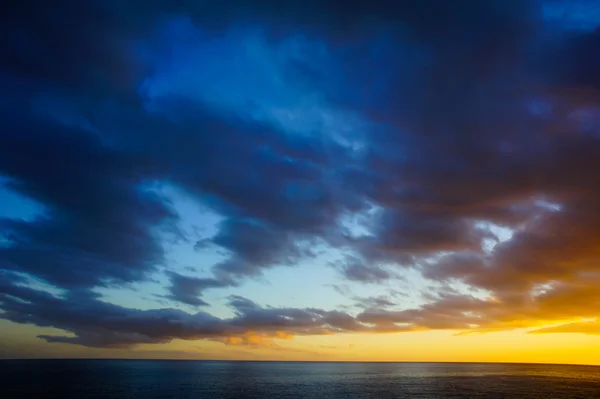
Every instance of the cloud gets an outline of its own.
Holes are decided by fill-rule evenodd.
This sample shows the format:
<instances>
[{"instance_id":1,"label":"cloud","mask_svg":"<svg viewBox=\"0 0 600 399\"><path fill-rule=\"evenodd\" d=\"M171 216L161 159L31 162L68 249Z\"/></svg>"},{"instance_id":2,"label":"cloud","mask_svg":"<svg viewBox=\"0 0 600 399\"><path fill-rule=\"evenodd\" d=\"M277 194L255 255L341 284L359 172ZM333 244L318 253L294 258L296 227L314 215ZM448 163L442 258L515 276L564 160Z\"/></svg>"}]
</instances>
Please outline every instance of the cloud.
<instances>
[{"instance_id":1,"label":"cloud","mask_svg":"<svg viewBox=\"0 0 600 399\"><path fill-rule=\"evenodd\" d=\"M365 264L362 260L355 258L349 259L340 266L340 271L347 280L368 283L378 283L392 278L392 273L380 266L373 265L369 266Z\"/></svg>"},{"instance_id":2,"label":"cloud","mask_svg":"<svg viewBox=\"0 0 600 399\"><path fill-rule=\"evenodd\" d=\"M571 323L557 326L553 327L548 327L535 330L528 332L534 334L540 334L563 333L575 333L595 335L600 335L600 323L593 321L595 322L587 322Z\"/></svg>"},{"instance_id":3,"label":"cloud","mask_svg":"<svg viewBox=\"0 0 600 399\"><path fill-rule=\"evenodd\" d=\"M498 331L519 328L524 328L584 318L597 318L598 301L593 293L597 288L598 276L588 276L587 278L567 283L557 282L538 288L537 292L522 292L512 290L497 296L477 297L456 292L438 293L429 298L428 302L418 308L399 310L391 310L376 307L367 309L356 316L361 323L376 323L379 327L392 324L409 326L413 328L461 330L465 333ZM593 331L594 326L583 323L565 324L563 332L584 332ZM563 331L563 326L556 327L556 332ZM549 327L546 331L553 332L555 327ZM546 332L545 328L539 332Z\"/></svg>"},{"instance_id":4,"label":"cloud","mask_svg":"<svg viewBox=\"0 0 600 399\"><path fill-rule=\"evenodd\" d=\"M208 304L200 298L204 290L211 288L221 288L236 285L233 281L214 279L216 278L200 278L182 275L174 272L169 272L171 284L169 288L169 294L168 298L179 302L194 306L207 306Z\"/></svg>"},{"instance_id":5,"label":"cloud","mask_svg":"<svg viewBox=\"0 0 600 399\"><path fill-rule=\"evenodd\" d=\"M48 293L13 283L5 279L1 284L0 304L3 310L0 317L14 322L61 329L73 335L42 335L38 337L49 342L67 343L93 347L127 348L139 344L156 344L165 343L175 339L192 340L205 339L221 341L227 344L261 344L273 339L289 339L294 335L316 335L346 332L367 331L377 332L380 328L363 324L344 312L316 309L284 308L263 308L243 297L232 297L229 304L235 311L235 316L228 319L221 319L202 312L191 314L175 309L140 310L127 308L101 301L89 291L81 292L70 291L63 299ZM396 330L393 326L384 326L380 331L388 332Z\"/></svg>"},{"instance_id":6,"label":"cloud","mask_svg":"<svg viewBox=\"0 0 600 399\"><path fill-rule=\"evenodd\" d=\"M376 296L378 297L374 297L358 298L360 297L353 298L357 301L355 306L362 308L369 309L382 309L390 307L394 307L398 305L387 296Z\"/></svg>"},{"instance_id":7,"label":"cloud","mask_svg":"<svg viewBox=\"0 0 600 399\"><path fill-rule=\"evenodd\" d=\"M598 67L600 67L600 58L594 50L600 43L600 28L596 27L592 32L578 32L564 42L563 50L557 54L555 60L559 63L561 72L558 76L562 83L566 85L578 87L584 87L598 89L600 86L600 76L598 73Z\"/></svg>"},{"instance_id":8,"label":"cloud","mask_svg":"<svg viewBox=\"0 0 600 399\"><path fill-rule=\"evenodd\" d=\"M0 263L4 268L29 273L59 286L68 287L90 286L139 280L163 262L163 251L158 235L159 229L175 231L176 214L167 201L154 192L143 188L147 178L138 171L143 167L136 159L103 144L101 140L81 130L50 124L27 113L21 112L11 115L12 123L0 136L0 173L9 179L7 187L42 204L45 211L33 220L0 219L0 230L7 241L0 249Z\"/></svg>"},{"instance_id":9,"label":"cloud","mask_svg":"<svg viewBox=\"0 0 600 399\"><path fill-rule=\"evenodd\" d=\"M299 246L285 230L281 230L274 226L268 226L265 222L254 219L235 218L226 220L215 237L206 240L197 244L197 246L204 246L210 243L230 252L233 256L215 267L216 272L234 276L246 276L259 275L263 269L277 263L292 264L302 257L302 252Z\"/></svg>"},{"instance_id":10,"label":"cloud","mask_svg":"<svg viewBox=\"0 0 600 399\"><path fill-rule=\"evenodd\" d=\"M596 238L600 233L598 172L600 168L597 55L598 30L572 31L545 20L537 1L357 1L349 5L337 1L279 2L177 2L151 1L138 8L117 1L61 2L33 7L26 1L11 5L2 16L2 39L5 48L0 78L9 89L1 98L0 173L11 190L40 204L40 213L33 219L0 219L0 270L23 273L67 291L63 299L11 282L3 286L3 317L13 321L60 328L73 334L44 340L103 347L166 342L172 339L219 339L229 343L250 341L250 334L311 334L439 329L490 330L598 316L595 298L600 273ZM167 269L169 299L203 307L202 294L208 289L234 288L274 267L292 265L315 254L319 245L358 260L339 267L345 280L376 284L397 277L393 268L413 268L443 287L463 283L465 292L435 292L421 308L396 310L382 298L357 315L330 310L261 307L241 297L230 300L237 316L222 320L203 312L192 315L171 309L139 311L105 303L89 294L94 287L112 287L145 280L161 266ZM173 46L194 49L196 41L212 41L224 32L242 37L252 28L261 45L280 57L273 62L274 90L287 91L288 79L322 121L337 112L358 125L332 133L327 123L305 123L312 128L291 134L280 124L239 109L217 109L208 97L170 90L167 65L189 62ZM216 234L195 244L198 251L214 247L228 256L203 278L170 270L163 250L165 234L189 241L178 229L179 216L172 203L151 187L173 185L224 218ZM360 235L339 220L369 209L380 209ZM188 20L194 35L169 35L173 21ZM500 240L487 225L512 231L509 239ZM148 90L162 78L166 88L158 93ZM294 101L277 115L293 115ZM587 331L589 325L573 324L568 329ZM221 82L228 77L217 70Z\"/></svg>"},{"instance_id":11,"label":"cloud","mask_svg":"<svg viewBox=\"0 0 600 399\"><path fill-rule=\"evenodd\" d=\"M267 333L258 333L250 331L250 332L237 336L226 337L222 339L215 339L216 341L220 341L227 345L240 346L265 347L273 349L280 349L281 347L272 340L277 339L288 340L293 338L292 334L281 331L276 332L271 334Z\"/></svg>"},{"instance_id":12,"label":"cloud","mask_svg":"<svg viewBox=\"0 0 600 399\"><path fill-rule=\"evenodd\" d=\"M224 119L198 110L196 104L188 100L160 101L160 113L149 113L139 104L124 104L117 110L99 107L93 127L86 122L65 121L65 116L50 108L50 115L40 115L39 110L27 108L28 98L38 98L32 92L22 92L23 103L6 104L11 112L9 129L0 139L3 154L0 173L9 178L9 188L40 203L47 211L33 221L4 219L0 227L9 244L1 247L3 267L26 272L63 287L89 287L142 280L164 262L162 240L165 233L181 235L177 228L178 216L168 200L151 189L154 184L172 184L191 194L195 200L208 204L216 211L227 215L218 234L202 243L220 248L230 254L230 258L215 268L216 279L226 281L239 277L260 275L263 269L279 264L288 264L306 254L296 240L321 235L345 203L331 201L329 189L319 181L325 173L320 164L326 159L327 149L302 138L289 138L265 124ZM229 282L196 288L198 295L203 289L228 286ZM65 106L75 113L79 112L78 105L67 100ZM123 117L128 119L129 127L125 129L118 121ZM228 160L216 154L226 154L232 157ZM198 137L196 130L206 132Z\"/></svg>"}]
</instances>

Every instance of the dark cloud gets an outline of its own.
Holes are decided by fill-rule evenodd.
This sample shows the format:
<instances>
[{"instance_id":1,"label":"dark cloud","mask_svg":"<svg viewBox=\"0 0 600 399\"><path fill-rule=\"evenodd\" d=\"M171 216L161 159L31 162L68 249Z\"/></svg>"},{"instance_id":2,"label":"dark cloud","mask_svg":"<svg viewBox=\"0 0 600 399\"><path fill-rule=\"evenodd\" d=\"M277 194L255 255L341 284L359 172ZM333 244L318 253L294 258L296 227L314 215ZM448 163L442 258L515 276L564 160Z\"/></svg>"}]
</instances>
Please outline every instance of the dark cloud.
<instances>
[{"instance_id":1,"label":"dark cloud","mask_svg":"<svg viewBox=\"0 0 600 399\"><path fill-rule=\"evenodd\" d=\"M596 89L600 88L600 75L598 71L600 67L600 57L597 50L600 46L600 28L596 28L594 31L582 33L578 32L566 39L561 51L557 52L553 61L559 63L559 71L558 78L560 83L570 86L592 88Z\"/></svg>"},{"instance_id":2,"label":"dark cloud","mask_svg":"<svg viewBox=\"0 0 600 399\"><path fill-rule=\"evenodd\" d=\"M379 266L370 266L366 265L361 260L353 259L341 266L340 270L344 277L351 281L355 281L367 283L375 283L388 280L392 277L392 274L387 270Z\"/></svg>"},{"instance_id":3,"label":"dark cloud","mask_svg":"<svg viewBox=\"0 0 600 399\"><path fill-rule=\"evenodd\" d=\"M600 255L594 238L600 235L598 172L600 168L600 124L598 114L598 31L571 33L544 24L537 1L390 1L188 2L151 1L142 3L53 1L52 5L32 0L11 4L1 18L3 53L0 75L9 90L1 98L0 176L8 178L10 189L39 203L42 211L34 220L1 219L0 267L4 270L22 272L68 290L63 299L7 282L2 290L4 317L12 321L57 327L74 333L76 337L43 337L48 341L77 343L89 346L119 346L182 339L237 337L254 330L303 334L354 331L397 331L434 328L490 330L569 318L599 316L593 308ZM316 242L349 252L360 261L340 268L348 280L377 283L396 276L381 264L415 267L430 279L465 283L470 290L482 289L487 297L443 292L419 309L386 310L384 300L355 317L346 313L313 309L263 308L242 298L231 299L237 316L224 321L201 312L193 316L173 310L138 311L115 306L81 294L91 288L142 280L166 262L161 237L167 231L176 235L178 218L170 203L147 187L153 183L175 185L225 217L216 235L197 244L199 250L214 245L229 256L205 278L170 273L169 298L192 305L205 305L200 296L206 290L233 286L274 266L294 264L313 253ZM365 126L357 137L360 150L350 149L325 132L296 136L247 117L218 112L203 102L174 93L157 99L138 94L140 82L150 78L161 52L152 46L162 24L177 15L187 17L200 29L217 36L224 28L238 25L263 27L274 41L303 34L321 41L334 62L325 66L294 60L295 70L330 105L362 117ZM340 217L371 207L382 209L367 235L355 237L341 232ZM512 237L500 240L489 225L511 229Z\"/></svg>"},{"instance_id":4,"label":"dark cloud","mask_svg":"<svg viewBox=\"0 0 600 399\"><path fill-rule=\"evenodd\" d=\"M9 179L7 187L42 204L43 212L32 221L6 219L0 220L0 228L8 242L0 248L0 260L3 267L29 273L57 285L68 287L102 285L110 281L125 282L139 280L163 261L163 251L158 235L160 226L172 226L178 219L167 201L155 193L144 189L145 178L139 171L143 166L137 160L103 144L101 140L79 129L72 129L47 123L31 114L21 112L20 118L12 120L0 134L0 173Z\"/></svg>"},{"instance_id":5,"label":"dark cloud","mask_svg":"<svg viewBox=\"0 0 600 399\"><path fill-rule=\"evenodd\" d=\"M410 253L429 252L437 250L455 250L461 248L478 248L481 244L482 234L467 220L448 213L422 212L416 210L411 212L398 212L394 211L382 216L382 221L378 235L380 241L378 245L383 249L390 252L406 252Z\"/></svg>"},{"instance_id":6,"label":"dark cloud","mask_svg":"<svg viewBox=\"0 0 600 399\"><path fill-rule=\"evenodd\" d=\"M52 4L35 0L26 0L22 2L10 2L2 16L3 61L1 71L34 81L39 87L58 86L62 89L74 89L107 93L115 90L123 92L136 79L134 60L129 57L135 35L149 28L152 20L160 15L150 2L144 10L135 10L113 1L91 1L84 4L69 0L60 0Z\"/></svg>"},{"instance_id":7,"label":"dark cloud","mask_svg":"<svg viewBox=\"0 0 600 399\"><path fill-rule=\"evenodd\" d=\"M365 1L356 1L350 5L336 0L316 1L290 1L285 4L273 1L267 1L258 3L251 1L237 1L230 3L207 5L203 10L205 20L210 19L238 18L248 20L257 18L267 26L273 26L280 30L300 29L311 30L338 40L357 39L357 35L384 30L390 27L416 40L441 44L467 43L471 51L501 51L510 43L517 42L530 22L533 2L523 1L500 1L481 2L470 0L449 3L437 0L418 1L414 0L394 1L387 0ZM479 37L475 38L466 35L477 32ZM483 54L472 54L472 56L480 56Z\"/></svg>"},{"instance_id":8,"label":"dark cloud","mask_svg":"<svg viewBox=\"0 0 600 399\"><path fill-rule=\"evenodd\" d=\"M350 6L338 1L281 2L271 1L260 2L240 0L213 3L190 1L173 2L157 0L124 4L118 1L92 1L81 4L71 0L59 0L51 5L35 0L26 0L8 5L2 18L5 59L3 69L42 81L69 85L73 87L91 86L96 90L104 89L103 84L113 88L122 83L130 83L139 71L129 53L134 48L133 44L159 24L176 15L187 15L200 26L220 29L237 22L257 24L279 32L306 30L338 39L354 38L365 32L381 30L383 26L391 27L419 41L432 42L439 46L451 43L469 44L471 58L501 51L518 41L530 20L531 4L522 1L486 2L467 0L450 4L439 0L371 1L357 1Z\"/></svg>"},{"instance_id":9,"label":"dark cloud","mask_svg":"<svg viewBox=\"0 0 600 399\"><path fill-rule=\"evenodd\" d=\"M213 270L218 279L232 279L257 276L265 269L278 265L289 265L313 252L308 244L327 234L340 213L352 208L352 195L341 196L337 189L341 182L330 176L332 163L347 158L341 151L339 145L329 138L314 142L308 137L291 137L264 124L234 118L228 119L211 115L208 109L198 110L200 105L190 100L180 99L173 101L167 99L165 103L158 101L162 116L154 116L151 125L140 115L133 119L134 132L127 133L126 148L133 153L141 150L140 157L148 160L152 176L175 184L226 217L215 236L198 242L195 249L218 248L230 257L216 266ZM145 146L139 147L140 140L145 142ZM202 130L201 136L194 133Z\"/></svg>"},{"instance_id":10,"label":"dark cloud","mask_svg":"<svg viewBox=\"0 0 600 399\"><path fill-rule=\"evenodd\" d=\"M487 259L484 255L478 252L473 252L466 251L462 252L454 252L432 262L426 262L423 266L423 272L424 276L433 280L460 279L467 278L478 270L482 270L486 267L485 263Z\"/></svg>"},{"instance_id":11,"label":"dark cloud","mask_svg":"<svg viewBox=\"0 0 600 399\"><path fill-rule=\"evenodd\" d=\"M22 109L11 117L6 133L1 137L3 158L0 164L0 172L10 179L10 188L37 201L47 209L43 216L33 221L6 220L1 224L10 244L2 249L7 266L31 273L55 284L90 286L116 281L139 280L163 261L163 250L158 229L162 226L174 233L177 218L168 201L145 187L156 181L176 185L228 217L215 237L199 243L199 247L213 245L229 254L230 258L215 267L217 279L229 282L195 286L198 294L204 289L231 285L231 278L260 275L263 269L280 264L289 264L310 252L297 243L323 233L346 205L344 201L333 201L330 190L318 180L323 179L327 148L312 144L306 139L290 139L269 127L252 122L228 121L197 110L192 117L187 111L195 105L187 101L176 101L177 111L173 111L171 102L164 106L162 115L149 115L137 106L124 105L118 112L111 108L99 108L91 129L101 133L101 137L83 127L68 127L55 120ZM127 129L121 123L124 116L127 121ZM183 118L174 122L172 116ZM229 154L227 158L216 154Z\"/></svg>"},{"instance_id":12,"label":"dark cloud","mask_svg":"<svg viewBox=\"0 0 600 399\"><path fill-rule=\"evenodd\" d=\"M198 244L202 246L211 243L233 254L231 258L219 264L215 268L217 274L221 274L237 276L248 276L259 275L263 269L278 264L292 264L301 258L302 251L287 231L279 229L273 226L268 226L264 221L238 218L239 219L229 219L224 222L218 234L214 237Z\"/></svg>"},{"instance_id":13,"label":"dark cloud","mask_svg":"<svg viewBox=\"0 0 600 399\"><path fill-rule=\"evenodd\" d=\"M329 334L337 332L368 331L378 331L377 327L363 325L350 315L342 312L315 309L277 308L263 308L242 297L232 297L230 304L237 314L229 319L220 319L203 312L192 314L173 309L139 310L126 308L101 301L89 292L72 292L62 299L50 294L6 281L1 281L0 299L3 312L0 317L15 322L62 329L75 336L60 336L40 335L42 339L51 342L69 343L93 347L125 347L145 343L164 343L176 339L192 340L203 339L220 340L226 343L238 343L255 335L267 338L286 338L298 334ZM394 331L394 326L385 326L384 331Z\"/></svg>"},{"instance_id":14,"label":"dark cloud","mask_svg":"<svg viewBox=\"0 0 600 399\"><path fill-rule=\"evenodd\" d=\"M169 288L169 294L168 298L180 302L194 306L205 306L209 304L200 298L204 290L212 288L220 288L234 286L236 283L230 280L211 278L201 278L181 275L174 272L169 272L171 284Z\"/></svg>"}]
</instances>

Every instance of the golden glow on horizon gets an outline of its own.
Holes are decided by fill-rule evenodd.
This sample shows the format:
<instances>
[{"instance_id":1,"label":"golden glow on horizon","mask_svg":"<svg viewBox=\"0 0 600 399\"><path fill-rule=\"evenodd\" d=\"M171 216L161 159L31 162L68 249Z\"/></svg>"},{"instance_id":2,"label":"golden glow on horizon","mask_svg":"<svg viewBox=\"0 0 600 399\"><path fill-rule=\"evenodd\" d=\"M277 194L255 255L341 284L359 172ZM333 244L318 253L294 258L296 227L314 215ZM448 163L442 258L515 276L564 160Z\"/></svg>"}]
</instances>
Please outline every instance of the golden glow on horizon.
<instances>
[{"instance_id":1,"label":"golden glow on horizon","mask_svg":"<svg viewBox=\"0 0 600 399\"><path fill-rule=\"evenodd\" d=\"M568 334L528 334L523 330L457 336L455 331L432 331L391 334L342 334L336 335L284 337L274 340L260 340L250 339L246 345L199 340L195 341L176 340L162 345L141 345L133 349L106 349L88 348L66 344L48 344L36 338L39 333L48 333L49 329L21 325L2 321L0 327L5 333L4 347L13 349L9 352L3 351L3 357L63 357L136 358L252 360L333 361L487 362L566 363L600 365L600 335Z\"/></svg>"}]
</instances>

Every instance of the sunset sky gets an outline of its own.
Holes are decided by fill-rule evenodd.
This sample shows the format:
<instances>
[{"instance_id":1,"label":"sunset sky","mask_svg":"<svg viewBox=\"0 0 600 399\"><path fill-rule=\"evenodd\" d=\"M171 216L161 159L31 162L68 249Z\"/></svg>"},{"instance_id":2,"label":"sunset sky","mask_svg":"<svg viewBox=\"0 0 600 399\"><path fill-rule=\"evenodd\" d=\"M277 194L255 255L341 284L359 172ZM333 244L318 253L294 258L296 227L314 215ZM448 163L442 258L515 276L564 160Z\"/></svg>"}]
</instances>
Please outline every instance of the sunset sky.
<instances>
[{"instance_id":1,"label":"sunset sky","mask_svg":"<svg viewBox=\"0 0 600 399\"><path fill-rule=\"evenodd\" d=\"M8 7L0 17L2 48L0 126L0 358L73 357L277 360L408 361L490 361L600 364L600 2L596 0L359 0L219 1L21 0Z\"/></svg>"}]
</instances>

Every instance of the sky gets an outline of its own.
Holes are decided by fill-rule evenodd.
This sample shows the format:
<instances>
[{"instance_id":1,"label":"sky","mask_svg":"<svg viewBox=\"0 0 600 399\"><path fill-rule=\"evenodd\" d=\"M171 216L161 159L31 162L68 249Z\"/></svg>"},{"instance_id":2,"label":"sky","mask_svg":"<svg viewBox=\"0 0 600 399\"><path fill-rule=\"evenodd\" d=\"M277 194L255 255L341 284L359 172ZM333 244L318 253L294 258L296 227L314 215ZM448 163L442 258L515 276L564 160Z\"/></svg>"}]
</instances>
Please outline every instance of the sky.
<instances>
[{"instance_id":1,"label":"sky","mask_svg":"<svg viewBox=\"0 0 600 399\"><path fill-rule=\"evenodd\" d=\"M600 364L600 3L593 0L399 0L212 1L22 0L9 5L1 15L0 114L0 358L124 358L357 361L478 361Z\"/></svg>"}]
</instances>

